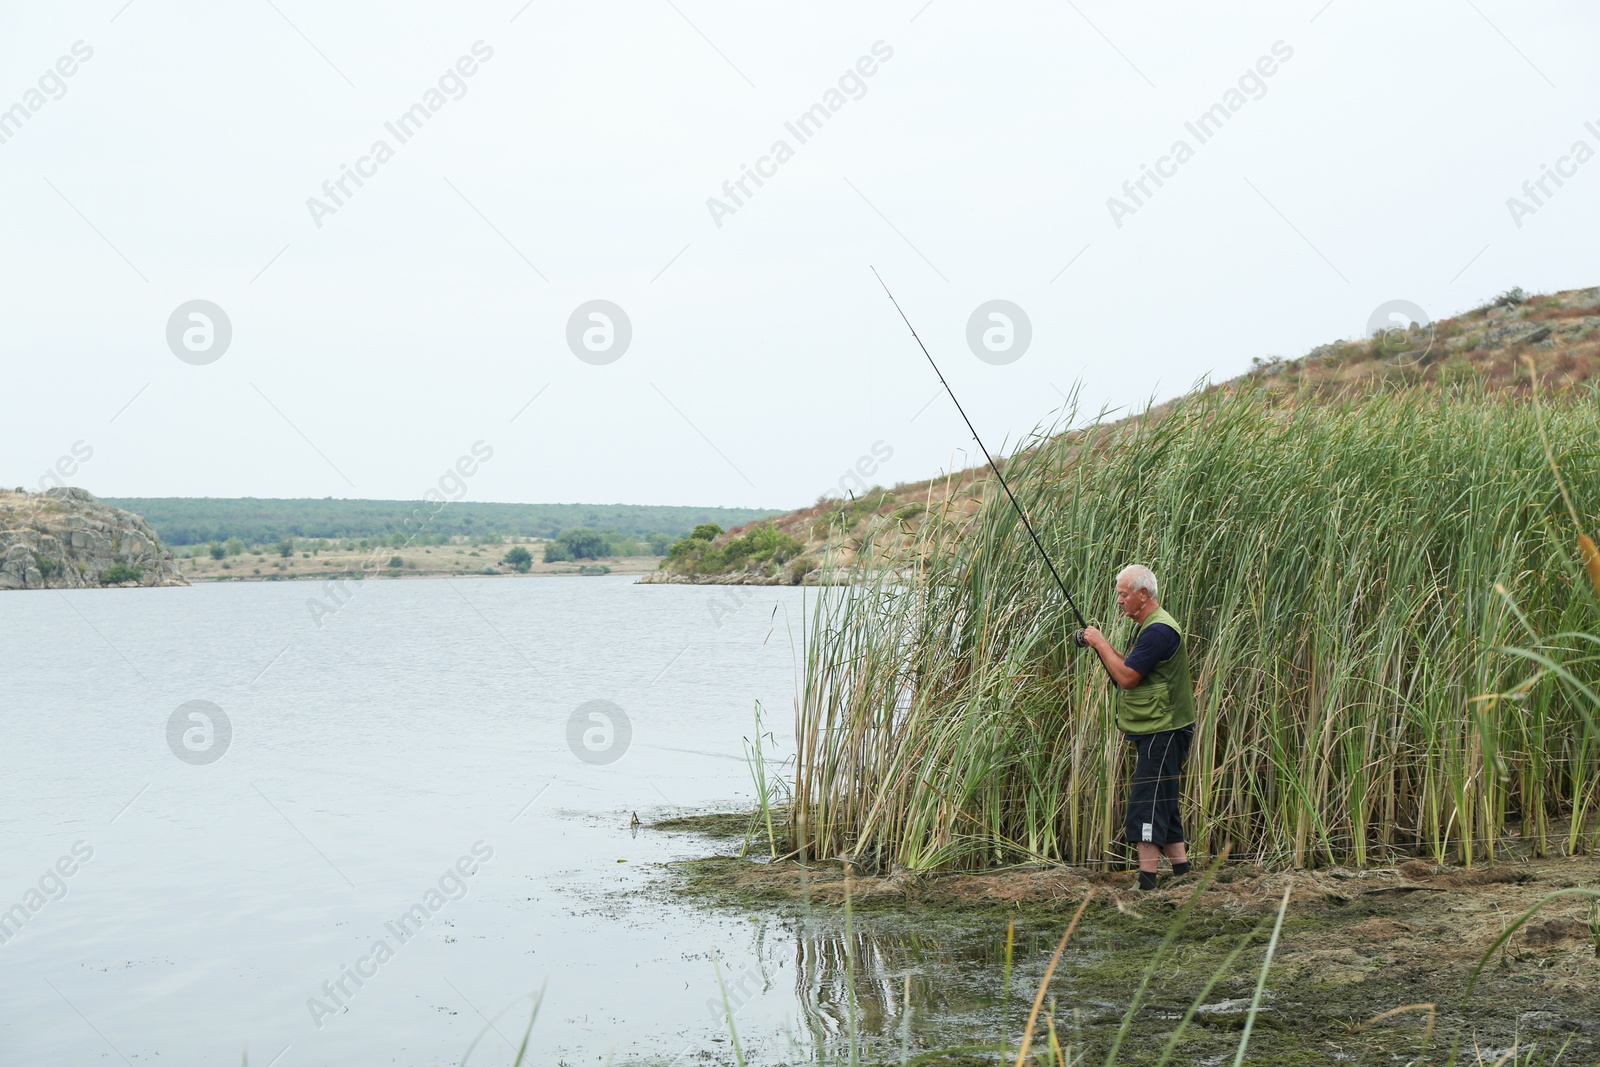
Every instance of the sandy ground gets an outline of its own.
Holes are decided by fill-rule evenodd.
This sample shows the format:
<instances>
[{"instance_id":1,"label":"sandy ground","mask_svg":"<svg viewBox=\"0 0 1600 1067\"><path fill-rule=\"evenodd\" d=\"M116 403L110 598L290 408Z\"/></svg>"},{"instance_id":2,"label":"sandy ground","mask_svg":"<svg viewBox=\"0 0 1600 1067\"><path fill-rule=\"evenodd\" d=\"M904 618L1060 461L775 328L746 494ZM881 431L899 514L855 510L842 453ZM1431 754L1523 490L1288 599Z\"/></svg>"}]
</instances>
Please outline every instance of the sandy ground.
<instances>
[{"instance_id":1,"label":"sandy ground","mask_svg":"<svg viewBox=\"0 0 1600 1067\"><path fill-rule=\"evenodd\" d=\"M399 578L486 575L486 568L501 576L521 577L511 566L500 562L513 545L484 545L456 544L381 550L357 549L347 552L325 549L315 553L298 551L285 558L272 548L214 560L200 548L200 554L191 558L174 558L183 577L191 582L256 580L323 579L366 569L370 578ZM609 567L612 574L644 574L656 570L661 557L643 556L544 564L542 543L524 544L535 560L527 576L577 575L581 565ZM395 556L401 561L398 567L389 566Z\"/></svg>"}]
</instances>

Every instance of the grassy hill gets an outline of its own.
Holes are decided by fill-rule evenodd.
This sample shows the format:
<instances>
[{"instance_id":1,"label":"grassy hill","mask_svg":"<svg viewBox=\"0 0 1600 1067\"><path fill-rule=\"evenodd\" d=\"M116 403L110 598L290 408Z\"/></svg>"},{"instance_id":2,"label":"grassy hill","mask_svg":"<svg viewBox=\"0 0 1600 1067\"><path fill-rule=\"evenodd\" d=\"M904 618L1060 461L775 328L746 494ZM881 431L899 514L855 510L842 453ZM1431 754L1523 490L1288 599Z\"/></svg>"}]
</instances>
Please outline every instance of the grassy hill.
<instances>
[{"instance_id":1,"label":"grassy hill","mask_svg":"<svg viewBox=\"0 0 1600 1067\"><path fill-rule=\"evenodd\" d=\"M1319 346L1300 359L1261 361L1247 375L1208 388L1205 392L1255 390L1264 404L1289 409L1302 404L1369 398L1400 393L1440 394L1485 391L1508 398L1527 397L1531 380L1522 359L1532 357L1544 391L1557 393L1592 390L1600 385L1600 287L1530 297L1515 289L1489 303L1426 328ZM705 545L678 551L666 560L658 580L766 584L810 583L855 569L861 545L871 544L879 555L892 558L914 544L924 516L932 512L956 519L975 515L993 479L985 466L886 488L876 487L851 500L824 499L812 506L734 527ZM1122 421L1127 425L1163 417L1171 403ZM1048 433L1031 447L1050 440Z\"/></svg>"},{"instance_id":2,"label":"grassy hill","mask_svg":"<svg viewBox=\"0 0 1600 1067\"><path fill-rule=\"evenodd\" d=\"M202 498L104 498L103 502L143 517L168 545L191 545L236 538L248 544L270 544L286 539L373 539L414 530L418 501L342 499ZM681 506L486 503L463 501L451 503L434 515L426 530L431 535L469 538L482 535L553 538L565 530L578 527L606 530L646 540L652 532L680 538L698 524L738 525L775 514L772 510Z\"/></svg>"},{"instance_id":3,"label":"grassy hill","mask_svg":"<svg viewBox=\"0 0 1600 1067\"><path fill-rule=\"evenodd\" d=\"M1380 340L1330 345L1127 419L1039 437L1004 462L1005 476L1084 615L1124 649L1134 629L1114 605L1113 578L1126 563L1147 563L1160 580L1160 601L1184 626L1199 717L1183 789L1187 839L1199 854L1282 868L1391 863L1409 856L1468 866L1511 855L1585 855L1600 848L1600 618L1600 409L1595 388L1600 291L1501 301L1444 323L1403 362ZM1074 646L1077 620L995 480L968 473L784 517L775 525L811 536L855 580L812 600L796 714L796 759L782 849L815 858L843 857L862 870L977 869L1035 862L1119 866L1129 855L1122 819L1129 747L1116 723L1120 698L1095 656Z\"/></svg>"}]
</instances>

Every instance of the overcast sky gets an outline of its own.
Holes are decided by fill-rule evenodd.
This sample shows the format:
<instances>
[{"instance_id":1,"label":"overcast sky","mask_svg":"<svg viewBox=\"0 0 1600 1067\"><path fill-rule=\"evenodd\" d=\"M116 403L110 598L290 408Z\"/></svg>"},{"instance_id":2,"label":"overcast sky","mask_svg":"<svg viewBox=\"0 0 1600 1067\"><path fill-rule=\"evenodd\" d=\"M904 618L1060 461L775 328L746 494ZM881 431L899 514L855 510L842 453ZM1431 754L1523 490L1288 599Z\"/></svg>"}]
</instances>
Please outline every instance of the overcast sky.
<instances>
[{"instance_id":1,"label":"overcast sky","mask_svg":"<svg viewBox=\"0 0 1600 1067\"><path fill-rule=\"evenodd\" d=\"M793 507L813 500L877 447L877 482L914 481L976 457L964 427L868 267L880 270L992 448L1050 423L1077 382L1086 408L1131 406L1341 337L1361 336L1374 309L1400 298L1444 318L1516 284L1539 292L1600 284L1594 253L1600 166L1574 145L1600 149L1600 10L1577 2L1125 4L1096 0L981 5L950 0L777 6L680 0L611 3L315 4L304 0L102 0L0 6L0 190L5 208L0 297L0 483L33 487L60 456L93 451L71 480L101 495L419 497L480 440L494 453L467 482L470 499ZM1032 339L1018 357L1022 323L979 315L981 360L967 340L974 311L997 299L1025 313ZM593 299L622 308L629 324L579 315L579 356L568 343L569 319ZM225 313L232 337L220 351L220 322L188 318L190 301L208 301ZM1522 187L1560 166L1569 175L1531 200Z\"/></svg>"}]
</instances>

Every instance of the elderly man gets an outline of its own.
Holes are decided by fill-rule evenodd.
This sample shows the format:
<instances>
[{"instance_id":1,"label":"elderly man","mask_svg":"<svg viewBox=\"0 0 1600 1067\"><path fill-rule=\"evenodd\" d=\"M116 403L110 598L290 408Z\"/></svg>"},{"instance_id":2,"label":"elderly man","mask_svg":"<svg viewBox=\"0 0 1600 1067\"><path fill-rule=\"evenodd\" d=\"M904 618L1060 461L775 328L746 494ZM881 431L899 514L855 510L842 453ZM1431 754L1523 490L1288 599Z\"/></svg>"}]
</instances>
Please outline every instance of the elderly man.
<instances>
[{"instance_id":1,"label":"elderly man","mask_svg":"<svg viewBox=\"0 0 1600 1067\"><path fill-rule=\"evenodd\" d=\"M1126 826L1127 839L1137 846L1139 861L1138 885L1142 891L1156 888L1160 855L1167 855L1175 875L1187 874L1190 868L1179 810L1180 779L1192 739L1196 714L1182 625L1159 605L1157 579L1147 566L1130 565L1117 574L1116 591L1119 609L1139 626L1128 655L1119 655L1097 627L1083 630L1082 642L1096 651L1118 685L1116 722L1138 753L1130 786Z\"/></svg>"}]
</instances>

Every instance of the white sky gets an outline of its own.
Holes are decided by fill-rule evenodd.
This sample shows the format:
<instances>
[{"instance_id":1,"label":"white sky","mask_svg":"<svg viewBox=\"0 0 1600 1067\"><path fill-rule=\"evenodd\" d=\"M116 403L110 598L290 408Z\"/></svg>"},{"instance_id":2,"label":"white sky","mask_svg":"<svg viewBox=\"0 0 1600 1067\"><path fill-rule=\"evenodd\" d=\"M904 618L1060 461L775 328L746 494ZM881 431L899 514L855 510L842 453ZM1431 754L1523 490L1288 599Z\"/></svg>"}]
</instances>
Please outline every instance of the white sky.
<instances>
[{"instance_id":1,"label":"white sky","mask_svg":"<svg viewBox=\"0 0 1600 1067\"><path fill-rule=\"evenodd\" d=\"M992 448L1050 420L1076 380L1088 409L1131 404L1364 330L1374 307L1403 297L1444 318L1515 284L1542 291L1600 284L1593 256L1600 160L1585 164L1518 228L1505 202L1583 139L1600 149L1600 10L1574 2L1115 4L1107 2L754 5L685 0L616 3L316 4L301 0L0 5L0 109L19 102L78 40L94 53L1 147L0 484L30 486L79 440L94 452L72 480L101 495L418 497L481 438L495 453L468 482L471 499L796 506L827 490L878 441L893 452L873 480L914 480L975 458L966 431L867 267L881 271ZM1021 305L1033 323L1032 347L1008 366L979 361L965 343L968 315L995 297ZM634 326L631 347L609 366L581 362L565 345L568 316L595 297L621 305ZM232 346L211 365L182 363L166 346L167 318L192 298L217 302L232 321ZM494 54L406 145L383 129L481 39ZM1294 53L1208 144L1184 130L1280 40ZM880 40L894 53L806 145L784 130ZM1196 154L1119 230L1105 202L1183 136ZM319 230L305 202L382 137L396 152ZM795 153L719 230L705 202L782 137Z\"/></svg>"}]
</instances>

